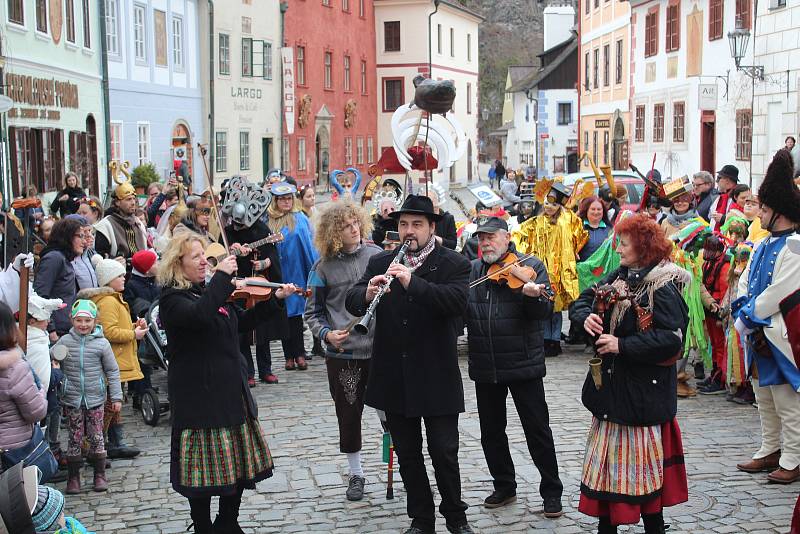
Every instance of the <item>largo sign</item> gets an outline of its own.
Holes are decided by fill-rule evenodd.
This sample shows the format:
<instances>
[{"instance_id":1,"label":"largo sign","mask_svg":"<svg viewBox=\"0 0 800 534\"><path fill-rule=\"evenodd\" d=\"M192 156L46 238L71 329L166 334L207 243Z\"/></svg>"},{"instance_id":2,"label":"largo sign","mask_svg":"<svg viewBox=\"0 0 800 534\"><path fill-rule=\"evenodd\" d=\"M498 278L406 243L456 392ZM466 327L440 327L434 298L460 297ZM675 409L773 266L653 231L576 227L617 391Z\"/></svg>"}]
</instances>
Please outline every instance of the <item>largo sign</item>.
<instances>
[{"instance_id":1,"label":"largo sign","mask_svg":"<svg viewBox=\"0 0 800 534\"><path fill-rule=\"evenodd\" d=\"M284 113L286 130L289 135L293 134L295 119L295 97L294 88L295 84L294 79L294 74L293 47L283 47L281 50L282 67L283 89L283 109Z\"/></svg>"}]
</instances>

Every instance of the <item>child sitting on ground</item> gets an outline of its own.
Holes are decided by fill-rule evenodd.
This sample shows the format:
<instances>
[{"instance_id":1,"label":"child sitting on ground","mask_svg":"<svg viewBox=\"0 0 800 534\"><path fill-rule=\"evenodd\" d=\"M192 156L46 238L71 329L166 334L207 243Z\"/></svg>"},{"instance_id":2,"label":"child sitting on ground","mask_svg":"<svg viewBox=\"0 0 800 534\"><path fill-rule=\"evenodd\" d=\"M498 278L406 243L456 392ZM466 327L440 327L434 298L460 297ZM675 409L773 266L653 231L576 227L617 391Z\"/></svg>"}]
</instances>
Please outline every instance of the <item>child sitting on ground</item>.
<instances>
[{"instance_id":1,"label":"child sitting on ground","mask_svg":"<svg viewBox=\"0 0 800 534\"><path fill-rule=\"evenodd\" d=\"M82 463L81 450L85 428L89 446L88 458L94 467L94 491L107 491L105 471L106 454L103 437L104 404L107 398L111 400L110 410L117 412L121 409L122 394L119 369L110 344L104 337L102 327L96 324L98 308L91 300L79 299L73 305L71 311L72 329L57 342L56 346L63 345L68 349L69 355L60 365L65 376L61 399L68 422L69 439L67 452L68 472L67 494L76 494L81 492L80 468Z\"/></svg>"},{"instance_id":2,"label":"child sitting on ground","mask_svg":"<svg viewBox=\"0 0 800 534\"><path fill-rule=\"evenodd\" d=\"M104 259L98 255L92 259L100 287L81 290L76 297L83 299L88 299L94 302L98 309L98 319L106 338L110 343L120 371L120 381L124 383L141 380L143 376L137 356L137 341L143 338L147 330L144 320L133 324L130 310L122 295L125 288L125 267L118 261L111 259ZM123 427L119 410L111 410L111 398L106 403L104 427L108 440L107 452L109 458L131 458L139 455L139 450L124 443Z\"/></svg>"}]
</instances>

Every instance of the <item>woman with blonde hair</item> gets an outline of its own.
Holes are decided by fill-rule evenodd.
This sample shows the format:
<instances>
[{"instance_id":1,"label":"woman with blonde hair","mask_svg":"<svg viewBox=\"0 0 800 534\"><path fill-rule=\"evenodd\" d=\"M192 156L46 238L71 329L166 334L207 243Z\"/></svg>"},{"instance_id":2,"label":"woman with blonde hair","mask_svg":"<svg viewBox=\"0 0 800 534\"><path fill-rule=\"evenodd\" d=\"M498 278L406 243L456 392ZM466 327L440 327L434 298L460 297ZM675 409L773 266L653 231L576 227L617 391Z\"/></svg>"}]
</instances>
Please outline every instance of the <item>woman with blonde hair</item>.
<instances>
[{"instance_id":1,"label":"woman with blonde hair","mask_svg":"<svg viewBox=\"0 0 800 534\"><path fill-rule=\"evenodd\" d=\"M178 223L173 227L172 232L173 237L183 232L191 231L200 235L209 241L217 241L209 230L212 205L211 200L205 197L195 197L187 203L187 210Z\"/></svg>"},{"instance_id":2,"label":"woman with blonde hair","mask_svg":"<svg viewBox=\"0 0 800 534\"><path fill-rule=\"evenodd\" d=\"M189 499L195 533L242 532L237 522L243 489L254 489L256 483L271 476L273 464L264 434L259 424L257 409L247 384L244 360L238 345L238 332L250 330L284 306L283 299L295 292L294 285L283 285L272 293L274 297L245 311L228 301L235 287L233 277L237 268L236 258L230 255L221 261L208 279L209 266L205 256L205 240L194 232L185 232L172 238L163 255L157 280L163 287L160 301L161 319L170 347L170 367L168 377L173 421L172 427L170 479L174 490ZM219 513L213 524L210 519L211 496L220 496Z\"/></svg>"},{"instance_id":3,"label":"woman with blonde hair","mask_svg":"<svg viewBox=\"0 0 800 534\"><path fill-rule=\"evenodd\" d=\"M365 479L361 464L361 419L364 403L364 394L368 377L372 352L372 330L366 335L350 335L349 329L356 319L344 308L347 291L361 278L371 257L383 251L377 245L364 243L371 230L371 220L366 211L351 200L340 200L332 203L317 216L315 227L315 243L321 255L312 268L309 278L312 292L305 305L305 317L314 337L324 342L329 387L336 411L340 437L340 451L347 456L349 467L349 482L346 496L349 501L362 499Z\"/></svg>"}]
</instances>

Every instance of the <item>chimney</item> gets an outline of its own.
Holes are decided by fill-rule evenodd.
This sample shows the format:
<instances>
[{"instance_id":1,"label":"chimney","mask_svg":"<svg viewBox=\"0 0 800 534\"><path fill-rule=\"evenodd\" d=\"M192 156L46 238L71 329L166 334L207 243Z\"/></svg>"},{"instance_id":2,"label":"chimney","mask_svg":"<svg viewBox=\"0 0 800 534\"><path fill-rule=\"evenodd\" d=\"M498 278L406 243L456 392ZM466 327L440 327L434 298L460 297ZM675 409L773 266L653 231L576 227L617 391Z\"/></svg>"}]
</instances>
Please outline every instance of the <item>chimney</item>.
<instances>
[{"instance_id":1,"label":"chimney","mask_svg":"<svg viewBox=\"0 0 800 534\"><path fill-rule=\"evenodd\" d=\"M544 29L544 52L570 38L572 28L575 26L575 11L571 1L552 1L545 9L543 13Z\"/></svg>"}]
</instances>

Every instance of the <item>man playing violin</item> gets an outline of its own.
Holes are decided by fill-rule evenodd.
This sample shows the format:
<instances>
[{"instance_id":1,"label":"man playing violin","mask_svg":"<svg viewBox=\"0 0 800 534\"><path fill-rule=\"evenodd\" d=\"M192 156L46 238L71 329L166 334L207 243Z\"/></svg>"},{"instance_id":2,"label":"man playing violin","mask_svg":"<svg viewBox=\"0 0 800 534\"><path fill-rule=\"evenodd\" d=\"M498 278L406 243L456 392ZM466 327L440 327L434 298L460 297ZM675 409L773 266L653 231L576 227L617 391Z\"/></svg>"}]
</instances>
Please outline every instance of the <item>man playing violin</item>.
<instances>
[{"instance_id":1,"label":"man playing violin","mask_svg":"<svg viewBox=\"0 0 800 534\"><path fill-rule=\"evenodd\" d=\"M563 515L561 500L563 487L558 474L558 467L543 383L546 372L545 366L543 321L549 319L553 309L551 289L547 271L542 261L531 255L521 256L511 242L506 222L498 217L480 219L476 232L482 257L472 261L466 317L468 331L469 375L475 383L481 433L481 442L495 489L484 501L485 508L497 508L516 501L515 471L506 434L506 399L510 390L522 424L531 458L541 474L540 493L544 502L544 516L554 518Z\"/></svg>"}]
</instances>

